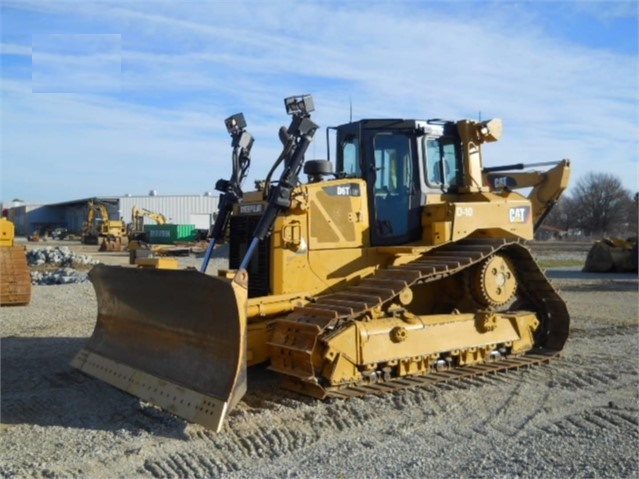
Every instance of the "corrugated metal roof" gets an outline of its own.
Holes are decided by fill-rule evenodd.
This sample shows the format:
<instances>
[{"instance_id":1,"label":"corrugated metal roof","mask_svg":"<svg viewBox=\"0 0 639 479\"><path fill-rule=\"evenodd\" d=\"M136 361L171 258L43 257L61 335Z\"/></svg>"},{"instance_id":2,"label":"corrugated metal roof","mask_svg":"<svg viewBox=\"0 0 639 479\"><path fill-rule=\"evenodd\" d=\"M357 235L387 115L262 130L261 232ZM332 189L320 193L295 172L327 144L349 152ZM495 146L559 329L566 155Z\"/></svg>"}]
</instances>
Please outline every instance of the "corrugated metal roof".
<instances>
[{"instance_id":1,"label":"corrugated metal roof","mask_svg":"<svg viewBox=\"0 0 639 479\"><path fill-rule=\"evenodd\" d=\"M47 204L50 206L59 206L76 205L81 204L86 205L90 200L99 201L106 203L110 203L115 204L119 200L120 196L93 196L95 197L90 197L72 200L62 202Z\"/></svg>"}]
</instances>

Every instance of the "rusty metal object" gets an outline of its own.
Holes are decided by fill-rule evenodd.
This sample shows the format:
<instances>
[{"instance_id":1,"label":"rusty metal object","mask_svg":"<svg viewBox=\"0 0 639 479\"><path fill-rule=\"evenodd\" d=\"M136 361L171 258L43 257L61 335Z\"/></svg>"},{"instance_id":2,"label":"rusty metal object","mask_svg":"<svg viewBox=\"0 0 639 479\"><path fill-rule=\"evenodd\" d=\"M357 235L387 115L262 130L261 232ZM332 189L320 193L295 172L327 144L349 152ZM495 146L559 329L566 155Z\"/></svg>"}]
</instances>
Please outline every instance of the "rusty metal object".
<instances>
[{"instance_id":1,"label":"rusty metal object","mask_svg":"<svg viewBox=\"0 0 639 479\"><path fill-rule=\"evenodd\" d=\"M26 259L25 250L24 246L0 246L0 305L26 305L30 302L31 296L31 278Z\"/></svg>"},{"instance_id":2,"label":"rusty metal object","mask_svg":"<svg viewBox=\"0 0 639 479\"><path fill-rule=\"evenodd\" d=\"M614 238L605 238L595 242L589 251L587 257L583 270L586 272L637 272L637 239L633 238L625 240Z\"/></svg>"}]
</instances>

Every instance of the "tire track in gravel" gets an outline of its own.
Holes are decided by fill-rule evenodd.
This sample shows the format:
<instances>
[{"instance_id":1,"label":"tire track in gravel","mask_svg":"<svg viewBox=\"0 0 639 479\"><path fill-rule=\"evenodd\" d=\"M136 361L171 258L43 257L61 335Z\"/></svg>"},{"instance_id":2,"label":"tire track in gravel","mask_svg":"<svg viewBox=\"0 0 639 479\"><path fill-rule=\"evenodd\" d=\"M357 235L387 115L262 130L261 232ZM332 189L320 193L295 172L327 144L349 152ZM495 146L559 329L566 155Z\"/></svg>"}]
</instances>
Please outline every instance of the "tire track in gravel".
<instances>
[{"instance_id":1,"label":"tire track in gravel","mask_svg":"<svg viewBox=\"0 0 639 479\"><path fill-rule=\"evenodd\" d=\"M153 461L146 460L143 467L143 471L155 478L183 478L196 477L200 478L207 477L219 477L223 475L241 469L238 464L231 462L220 462L210 458L202 454L180 452L171 455L165 459Z\"/></svg>"},{"instance_id":2,"label":"tire track in gravel","mask_svg":"<svg viewBox=\"0 0 639 479\"><path fill-rule=\"evenodd\" d=\"M629 324L625 325L617 325L605 327L590 328L586 329L578 328L572 328L570 332L570 339L591 338L606 338L623 335L624 336L631 334L637 334L639 327L637 324Z\"/></svg>"},{"instance_id":3,"label":"tire track in gravel","mask_svg":"<svg viewBox=\"0 0 639 479\"><path fill-rule=\"evenodd\" d=\"M388 412L395 410L399 412L410 410L410 417L403 416L402 423L393 425L405 431L406 427L420 429L423 421L440 415L440 421L459 417L461 413L473 412L471 422L460 421L446 433L439 429L433 432L446 441L458 441L469 434L488 435L493 438L510 438L528 434L531 423L539 422L538 417L551 392L547 390L531 404L530 394L541 379L557 381L557 372L568 375L574 373L569 368L565 372L556 370L551 375L548 370L554 366L544 365L525 370L508 372L508 378L481 377L452 383L404 390L388 395L362 399L336 400L320 403L282 405L274 402L274 411L262 411L245 414L249 422L254 419L262 425L254 427L236 424L229 425L230 432L223 436L198 428L189 434L190 452L177 451L160 458L147 458L142 469L154 478L177 477L202 477L223 475L238 471L238 464L252 458L256 460L270 460L293 455L298 451L314 446L324 437L338 432L353 435L362 430L382 431L388 428ZM568 384L571 389L593 387L613 380L605 375L595 381L576 380ZM264 426L264 416L274 416L273 426ZM252 403L259 404L262 398L259 393L253 393ZM485 400L485 393L490 393L490 401Z\"/></svg>"},{"instance_id":4,"label":"tire track in gravel","mask_svg":"<svg viewBox=\"0 0 639 479\"><path fill-rule=\"evenodd\" d=\"M446 472L449 477L467 477L472 470L474 477L498 477L500 468L507 467L513 477L636 477L638 466L636 459L636 442L639 438L636 408L620 409L608 406L597 406L574 412L548 424L538 427L528 427L512 441L499 441L500 447L488 447L484 449L484 461L477 461L475 456L461 458ZM574 455L575 444L580 444L583 456ZM494 443L494 438L488 436L487 441ZM531 464L535 465L538 469L531 469Z\"/></svg>"},{"instance_id":5,"label":"tire track in gravel","mask_svg":"<svg viewBox=\"0 0 639 479\"><path fill-rule=\"evenodd\" d=\"M542 406L549 397L549 391L545 390L541 396L536 396L534 401L530 401L531 385L529 382L522 381L518 383L506 394L500 397L501 402L496 402L489 408L485 408L481 413L481 421L472 427L474 431L481 434L485 434L488 429L496 432L498 436L506 438L514 437L521 434L527 425L535 420L542 412Z\"/></svg>"},{"instance_id":6,"label":"tire track in gravel","mask_svg":"<svg viewBox=\"0 0 639 479\"><path fill-rule=\"evenodd\" d=\"M562 364L565 359L558 359L551 363L514 371L507 371L505 374L486 376L487 379L499 378L502 384L496 384L497 389L491 391L490 402L486 403L483 397L470 406L473 414L477 420L470 429L475 433L485 435L496 436L503 440L521 436L530 426L540 422L545 415L544 406L551 398L554 392L546 386L552 383L552 378L556 375L558 365ZM450 439L460 440L452 437Z\"/></svg>"},{"instance_id":7,"label":"tire track in gravel","mask_svg":"<svg viewBox=\"0 0 639 479\"><path fill-rule=\"evenodd\" d=\"M351 435L363 430L388 430L388 412L399 411L403 421L419 424L425 419L437 415L437 410L441 408L444 415L457 414L446 407L437 407L433 401L434 392L432 387L404 390L384 396L372 396L362 399L334 400L278 409L272 425L267 428L262 416L271 414L249 414L263 426L252 427L242 424L230 424L228 434L219 434L197 427L189 436L189 447L192 452L174 452L165 457L154 457L145 459L143 468L145 472L155 478L182 477L204 477L228 474L237 471L237 463L252 458L256 460L270 460L293 455L298 451L312 447L324 438L339 433ZM462 395L462 401L451 402L451 398L458 396L456 390L438 392L449 397L443 401L452 404L462 404L470 399ZM406 419L402 412L410 409L412 420ZM464 389L473 388L466 385Z\"/></svg>"},{"instance_id":8,"label":"tire track in gravel","mask_svg":"<svg viewBox=\"0 0 639 479\"><path fill-rule=\"evenodd\" d=\"M601 430L613 430L620 435L629 435L630 437L639 438L639 427L638 415L639 409L617 409L613 406L611 406L588 409L565 417L558 421L539 428L543 432L551 435L572 437L577 436L584 436L588 437L598 433Z\"/></svg>"},{"instance_id":9,"label":"tire track in gravel","mask_svg":"<svg viewBox=\"0 0 639 479\"><path fill-rule=\"evenodd\" d=\"M599 372L592 374L579 370L584 367L563 359L546 365L450 383L408 389L387 395L345 401L336 399L325 402L303 399L298 401L289 397L287 392L278 393L268 389L258 389L250 394L250 408L231 416L230 432L219 435L199 427L187 428L188 450L182 447L161 457L146 457L138 473L156 478L225 476L241 470L241 464L250 461L268 461L286 456L293 457L298 452L314 446L325 437L337 432L356 436L359 430L373 431L378 434L389 426L382 414L390 411L409 411L412 416L411 422L404 418L404 423L396 426L421 428L420 423L439 415L439 421L458 421L461 414L472 412L473 418L470 425L460 422L451 429L437 429L433 432L444 441L459 441L470 434L488 435L492 438L506 438L530 434L529 424L536 422L540 409L529 410L527 394L531 387L539 383L553 383L571 390L585 389L613 384L616 375ZM62 375L52 380L56 383L75 380L75 374ZM550 392L546 391L545 397L536 399L536 404L545 403ZM486 402L483 395L490 392L491 401ZM254 420L263 426L253 427L250 423ZM274 425L264 426L272 417ZM522 409L529 413L521 414Z\"/></svg>"},{"instance_id":10,"label":"tire track in gravel","mask_svg":"<svg viewBox=\"0 0 639 479\"><path fill-rule=\"evenodd\" d=\"M287 417L285 422L280 417L274 421L272 426L245 427L231 430L227 433L219 434L193 425L194 431L188 433L190 452L174 452L164 457L145 459L143 469L155 478L182 477L206 477L223 475L240 469L239 463L252 459L257 460L271 460L292 454L315 443L320 437L321 431L349 429L363 423L362 415L354 410L329 410L324 412L330 416L311 423L310 417L303 418ZM260 425L266 422L259 420Z\"/></svg>"},{"instance_id":11,"label":"tire track in gravel","mask_svg":"<svg viewBox=\"0 0 639 479\"><path fill-rule=\"evenodd\" d=\"M619 379L619 375L613 372L607 372L596 369L584 369L583 366L579 368L571 368L559 369L553 380L553 385L575 390L581 390L589 388L599 388L602 386L609 386Z\"/></svg>"}]
</instances>

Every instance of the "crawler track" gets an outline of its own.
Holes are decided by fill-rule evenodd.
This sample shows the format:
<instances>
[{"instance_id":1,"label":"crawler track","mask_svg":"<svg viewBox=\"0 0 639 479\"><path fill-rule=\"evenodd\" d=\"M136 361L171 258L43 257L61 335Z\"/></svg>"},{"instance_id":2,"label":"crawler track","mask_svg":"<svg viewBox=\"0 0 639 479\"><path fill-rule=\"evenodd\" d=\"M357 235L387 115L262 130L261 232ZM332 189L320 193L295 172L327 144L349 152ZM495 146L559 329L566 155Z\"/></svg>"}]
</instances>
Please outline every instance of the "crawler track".
<instances>
[{"instance_id":1,"label":"crawler track","mask_svg":"<svg viewBox=\"0 0 639 479\"><path fill-rule=\"evenodd\" d=\"M272 360L272 369L285 374L285 387L319 397L351 397L388 392L403 388L488 374L547 362L559 354L567 338L569 329L569 317L566 305L534 260L529 250L519 240L493 239L468 239L438 248L425 254L415 261L381 270L376 274L364 279L357 285L340 292L320 297L317 301L298 309L276 327L297 331L293 338L290 334L273 334L273 351L282 356L293 357L294 361L280 360L275 354ZM518 283L518 300L526 304L525 309L534 311L540 322L535 338L535 347L525 356L508 356L500 361L456 368L451 370L420 375L393 377L377 383L354 383L337 386L326 386L313 363L313 355L317 345L327 335L333 335L351 322L362 320L376 308L382 308L392 301L405 289L417 284L439 281L462 272L488 258L498 252L508 257L513 264Z\"/></svg>"},{"instance_id":2,"label":"crawler track","mask_svg":"<svg viewBox=\"0 0 639 479\"><path fill-rule=\"evenodd\" d=\"M412 387L421 387L435 384L461 380L479 376L486 376L509 370L524 368L548 362L559 355L559 352L545 349L519 357L511 357L492 363L461 367L448 371L434 372L424 375L399 377L383 383L349 386L343 388L327 390L327 397L348 398L365 396L371 394L382 394Z\"/></svg>"}]
</instances>

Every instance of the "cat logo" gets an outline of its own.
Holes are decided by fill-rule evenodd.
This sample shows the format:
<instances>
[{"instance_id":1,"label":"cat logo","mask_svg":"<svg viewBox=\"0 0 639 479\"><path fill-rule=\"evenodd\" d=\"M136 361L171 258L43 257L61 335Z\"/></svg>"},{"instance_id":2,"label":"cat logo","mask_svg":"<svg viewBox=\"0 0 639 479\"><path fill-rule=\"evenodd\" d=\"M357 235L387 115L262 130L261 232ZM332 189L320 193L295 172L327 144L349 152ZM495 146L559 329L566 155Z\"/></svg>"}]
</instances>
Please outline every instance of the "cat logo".
<instances>
[{"instance_id":1,"label":"cat logo","mask_svg":"<svg viewBox=\"0 0 639 479\"><path fill-rule=\"evenodd\" d=\"M516 187L517 183L512 177L508 176L502 176L490 175L488 176L491 187L496 190L500 190L508 188L512 189Z\"/></svg>"},{"instance_id":2,"label":"cat logo","mask_svg":"<svg viewBox=\"0 0 639 479\"><path fill-rule=\"evenodd\" d=\"M509 223L519 223L523 224L528 222L530 215L530 206L523 206L521 207L514 207L509 209Z\"/></svg>"}]
</instances>

